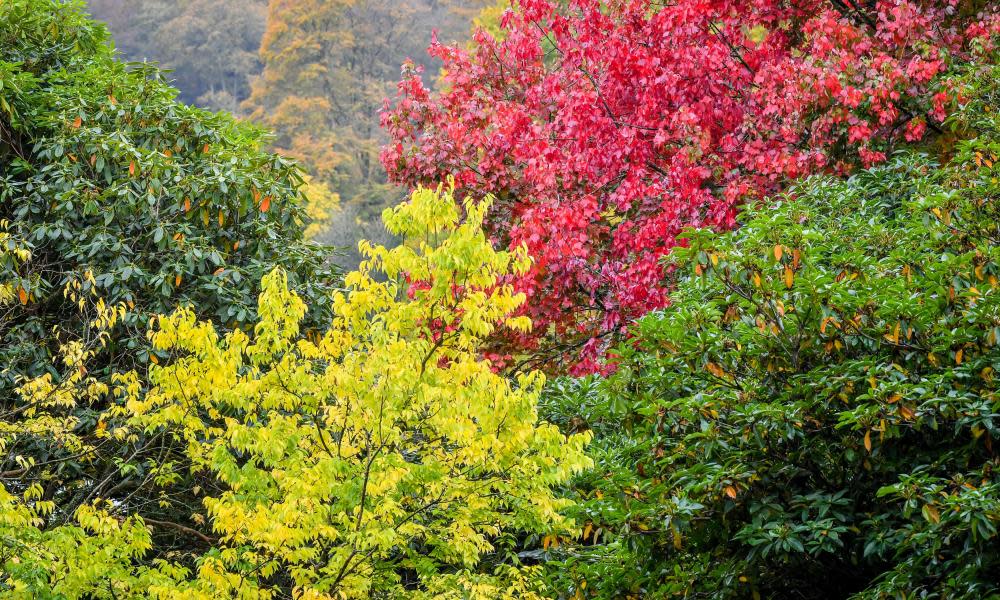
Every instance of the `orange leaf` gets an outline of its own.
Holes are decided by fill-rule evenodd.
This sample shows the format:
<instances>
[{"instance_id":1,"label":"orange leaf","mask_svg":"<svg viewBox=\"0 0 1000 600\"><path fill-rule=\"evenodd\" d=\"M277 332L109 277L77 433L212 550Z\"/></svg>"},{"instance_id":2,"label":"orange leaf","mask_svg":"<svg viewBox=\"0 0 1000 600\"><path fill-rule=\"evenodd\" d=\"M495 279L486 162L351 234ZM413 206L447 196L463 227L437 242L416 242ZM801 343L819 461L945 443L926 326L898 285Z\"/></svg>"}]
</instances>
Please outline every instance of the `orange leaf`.
<instances>
[{"instance_id":1,"label":"orange leaf","mask_svg":"<svg viewBox=\"0 0 1000 600\"><path fill-rule=\"evenodd\" d=\"M737 495L737 491L735 487L730 485L725 487L724 491L727 496L732 499L736 499Z\"/></svg>"},{"instance_id":2,"label":"orange leaf","mask_svg":"<svg viewBox=\"0 0 1000 600\"><path fill-rule=\"evenodd\" d=\"M176 287L180 285L182 281L182 276L178 274L178 275L175 276L175 281L174 279L175 287Z\"/></svg>"},{"instance_id":3,"label":"orange leaf","mask_svg":"<svg viewBox=\"0 0 1000 600\"><path fill-rule=\"evenodd\" d=\"M72 124L73 128L80 128L82 124L82 118L78 115L75 120L74 120Z\"/></svg>"},{"instance_id":4,"label":"orange leaf","mask_svg":"<svg viewBox=\"0 0 1000 600\"><path fill-rule=\"evenodd\" d=\"M131 161L129 165L129 172L130 176L134 176L136 171L136 165L134 161Z\"/></svg>"},{"instance_id":5,"label":"orange leaf","mask_svg":"<svg viewBox=\"0 0 1000 600\"><path fill-rule=\"evenodd\" d=\"M720 366L712 362L706 363L706 368L710 373L719 378L724 378L725 372Z\"/></svg>"},{"instance_id":6,"label":"orange leaf","mask_svg":"<svg viewBox=\"0 0 1000 600\"><path fill-rule=\"evenodd\" d=\"M793 284L794 274L791 268L786 267L784 273L784 281L787 288L791 288Z\"/></svg>"},{"instance_id":7,"label":"orange leaf","mask_svg":"<svg viewBox=\"0 0 1000 600\"><path fill-rule=\"evenodd\" d=\"M866 450L870 453L872 448L871 436L870 435L870 430L865 433L864 440L864 446Z\"/></svg>"},{"instance_id":8,"label":"orange leaf","mask_svg":"<svg viewBox=\"0 0 1000 600\"><path fill-rule=\"evenodd\" d=\"M218 214L218 220L219 226L223 226L224 224L224 216L222 211L220 210Z\"/></svg>"},{"instance_id":9,"label":"orange leaf","mask_svg":"<svg viewBox=\"0 0 1000 600\"><path fill-rule=\"evenodd\" d=\"M22 305L26 305L28 303L29 297L28 293L23 287L19 287L18 294L19 299Z\"/></svg>"},{"instance_id":10,"label":"orange leaf","mask_svg":"<svg viewBox=\"0 0 1000 600\"><path fill-rule=\"evenodd\" d=\"M260 211L266 213L269 209L271 201L271 196L265 196L262 200L260 204Z\"/></svg>"},{"instance_id":11,"label":"orange leaf","mask_svg":"<svg viewBox=\"0 0 1000 600\"><path fill-rule=\"evenodd\" d=\"M783 248L780 244L774 246L774 251L773 249L775 259L779 262L782 258L783 254Z\"/></svg>"},{"instance_id":12,"label":"orange leaf","mask_svg":"<svg viewBox=\"0 0 1000 600\"><path fill-rule=\"evenodd\" d=\"M955 359L956 365L961 365L963 358L963 349L959 349L956 353L955 355Z\"/></svg>"},{"instance_id":13,"label":"orange leaf","mask_svg":"<svg viewBox=\"0 0 1000 600\"><path fill-rule=\"evenodd\" d=\"M210 146L207 143L203 146L202 151L202 152L207 154L209 151Z\"/></svg>"},{"instance_id":14,"label":"orange leaf","mask_svg":"<svg viewBox=\"0 0 1000 600\"><path fill-rule=\"evenodd\" d=\"M216 270L213 273L214 276L218 276L222 274L223 273L225 269L221 267Z\"/></svg>"},{"instance_id":15,"label":"orange leaf","mask_svg":"<svg viewBox=\"0 0 1000 600\"><path fill-rule=\"evenodd\" d=\"M923 507L922 512L923 516L929 521L933 523L938 523L940 520L940 514L936 507L930 504L928 504Z\"/></svg>"},{"instance_id":16,"label":"orange leaf","mask_svg":"<svg viewBox=\"0 0 1000 600\"><path fill-rule=\"evenodd\" d=\"M241 242L237 241L233 243L233 251L238 250L240 243Z\"/></svg>"},{"instance_id":17,"label":"orange leaf","mask_svg":"<svg viewBox=\"0 0 1000 600\"><path fill-rule=\"evenodd\" d=\"M189 198L185 198L184 203L184 211L188 213L191 209L191 202Z\"/></svg>"}]
</instances>

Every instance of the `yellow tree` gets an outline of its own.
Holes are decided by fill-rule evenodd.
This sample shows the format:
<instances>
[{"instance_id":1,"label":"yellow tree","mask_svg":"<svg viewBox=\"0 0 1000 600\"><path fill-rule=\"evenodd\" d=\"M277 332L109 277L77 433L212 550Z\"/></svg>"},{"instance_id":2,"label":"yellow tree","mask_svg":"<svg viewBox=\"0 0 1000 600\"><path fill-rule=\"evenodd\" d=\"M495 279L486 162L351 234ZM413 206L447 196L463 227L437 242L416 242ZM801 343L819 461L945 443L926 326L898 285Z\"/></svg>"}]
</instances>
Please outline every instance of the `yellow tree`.
<instances>
[{"instance_id":1,"label":"yellow tree","mask_svg":"<svg viewBox=\"0 0 1000 600\"><path fill-rule=\"evenodd\" d=\"M583 452L588 435L563 436L555 426L540 422L535 408L544 376L531 372L511 381L480 356L482 340L500 326L527 330L529 321L509 316L525 299L502 282L507 275L525 271L530 261L524 251L498 252L491 247L480 226L489 202L464 204L463 219L450 192L421 189L406 203L383 214L386 227L407 242L391 250L362 244L368 260L346 278L347 291L334 297L335 317L326 333L306 340L298 328L306 309L278 269L265 279L259 307L260 321L251 334L238 331L222 336L186 308L159 320L151 341L170 361L150 371L152 390L143 395L134 384L127 405L134 426L182 439L193 468L213 474L221 490L203 501L226 568L267 592L278 589L310 598L359 598L372 596L533 597L536 584L511 550L515 536L567 534L574 526L559 513L565 504L551 489L591 463Z\"/></svg>"},{"instance_id":2,"label":"yellow tree","mask_svg":"<svg viewBox=\"0 0 1000 600\"><path fill-rule=\"evenodd\" d=\"M261 43L260 56L265 68L252 86L252 95L245 104L253 119L263 122L276 133L275 145L279 150L304 162L316 176L329 183L344 198L389 193L377 158L379 142L378 112L398 73L400 60L391 49L413 46L411 27L417 9L412 2L388 2L380 0L273 0L269 4L266 30Z\"/></svg>"},{"instance_id":3,"label":"yellow tree","mask_svg":"<svg viewBox=\"0 0 1000 600\"><path fill-rule=\"evenodd\" d=\"M467 36L471 18L486 0L271 0L260 50L263 71L252 84L252 94L244 105L251 118L264 124L275 133L275 148L301 161L321 181L326 183L346 202L354 204L364 218L376 220L381 209L404 198L396 187L389 184L378 158L379 148L387 140L378 123L384 99L393 95L403 61L410 58L427 65L430 74L440 65L425 53L434 29L444 39Z\"/></svg>"}]
</instances>

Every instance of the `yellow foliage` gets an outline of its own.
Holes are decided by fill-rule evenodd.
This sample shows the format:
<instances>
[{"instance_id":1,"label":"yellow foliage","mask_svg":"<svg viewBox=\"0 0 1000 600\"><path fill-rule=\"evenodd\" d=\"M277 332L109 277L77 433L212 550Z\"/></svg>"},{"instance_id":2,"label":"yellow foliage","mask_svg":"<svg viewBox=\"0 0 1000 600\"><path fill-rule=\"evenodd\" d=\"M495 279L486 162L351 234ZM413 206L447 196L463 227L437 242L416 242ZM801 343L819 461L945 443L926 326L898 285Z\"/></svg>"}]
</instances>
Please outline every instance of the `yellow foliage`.
<instances>
[{"instance_id":1,"label":"yellow foliage","mask_svg":"<svg viewBox=\"0 0 1000 600\"><path fill-rule=\"evenodd\" d=\"M511 9L511 0L495 0L495 2L482 8L480 12L473 19L473 30L480 29L484 30L497 40L503 40L505 37L505 32L500 26L504 12Z\"/></svg>"},{"instance_id":2,"label":"yellow foliage","mask_svg":"<svg viewBox=\"0 0 1000 600\"><path fill-rule=\"evenodd\" d=\"M307 176L300 191L305 199L305 211L310 220L304 231L304 236L309 239L313 238L328 228L340 206L340 196L334 192L324 183Z\"/></svg>"},{"instance_id":3,"label":"yellow foliage","mask_svg":"<svg viewBox=\"0 0 1000 600\"><path fill-rule=\"evenodd\" d=\"M256 328L222 335L186 308L158 319L149 339L164 360L151 368L146 387L134 373L114 378L128 429L179 441L192 468L215 482L204 501L216 546L198 561L195 572L162 561L140 566L138 559L151 547L150 537L139 514L115 519L99 501L79 509L75 525L42 530L42 516L56 508L41 501L41 490L29 489L21 500L0 487L0 534L22 545L0 557L7 578L0 586L30 595L32 577L61 582L58 592L66 597L271 598L288 592L271 586L274 581L289 581L297 598L539 598L536 570L522 566L496 541L506 534L577 535L574 524L561 514L568 503L551 490L591 463L583 451L590 434L564 436L555 426L539 421L535 406L545 377L536 372L508 379L480 355L483 339L498 327L529 328L527 320L511 316L525 299L504 281L530 266L525 250L495 251L480 227L489 202L456 204L450 189L422 190L383 216L387 228L409 242L394 249L361 244L367 260L346 279L346 290L333 298L335 318L322 335L299 331L306 308L278 269L263 280ZM21 392L40 405L80 402L85 373L80 368L75 397L55 393L47 379L27 383ZM65 364L75 366L86 353L68 346ZM177 477L164 465L159 484L171 486ZM31 568L10 570L11 558ZM488 553L492 567L480 567Z\"/></svg>"}]
</instances>

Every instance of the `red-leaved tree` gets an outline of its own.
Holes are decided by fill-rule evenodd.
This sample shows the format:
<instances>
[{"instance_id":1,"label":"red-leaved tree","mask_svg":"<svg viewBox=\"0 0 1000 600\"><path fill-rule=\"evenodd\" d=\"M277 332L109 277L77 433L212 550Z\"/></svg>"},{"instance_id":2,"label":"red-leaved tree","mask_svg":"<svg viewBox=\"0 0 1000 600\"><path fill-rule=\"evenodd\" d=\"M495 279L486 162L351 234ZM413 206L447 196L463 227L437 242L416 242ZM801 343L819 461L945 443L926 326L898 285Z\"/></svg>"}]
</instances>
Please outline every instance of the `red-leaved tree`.
<instances>
[{"instance_id":1,"label":"red-leaved tree","mask_svg":"<svg viewBox=\"0 0 1000 600\"><path fill-rule=\"evenodd\" d=\"M443 92L431 93L414 67L406 66L396 100L383 111L383 124L392 139L380 156L392 179L406 184L433 183L453 174L460 192L498 196L489 223L497 245L527 245L535 263L515 284L530 297L523 310L535 323L533 334L507 338L507 352L530 352L537 360L578 373L600 369L606 347L634 317L667 304L669 291L662 262L687 226L733 227L739 205L777 191L791 179L818 172L844 173L883 161L896 144L921 140L929 130L938 130L954 97L941 75L955 61L965 61L990 43L999 23L985 1L931 0L670 0L521 0L503 16L503 39L479 32L473 51L433 43L429 52L445 61Z\"/></svg>"}]
</instances>

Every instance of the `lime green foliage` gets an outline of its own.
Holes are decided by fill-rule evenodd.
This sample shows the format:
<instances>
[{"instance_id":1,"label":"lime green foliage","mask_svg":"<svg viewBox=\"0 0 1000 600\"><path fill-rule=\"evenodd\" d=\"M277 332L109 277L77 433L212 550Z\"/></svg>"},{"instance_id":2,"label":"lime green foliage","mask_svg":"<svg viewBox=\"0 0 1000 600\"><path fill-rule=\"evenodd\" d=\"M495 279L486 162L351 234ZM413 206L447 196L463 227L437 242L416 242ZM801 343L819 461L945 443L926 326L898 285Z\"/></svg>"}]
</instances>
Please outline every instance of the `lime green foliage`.
<instances>
[{"instance_id":1,"label":"lime green foliage","mask_svg":"<svg viewBox=\"0 0 1000 600\"><path fill-rule=\"evenodd\" d=\"M505 36L505 32L501 27L501 23L504 12L508 10L514 10L512 3L508 0L495 0L492 4L488 4L482 8L478 14L472 19L473 34L476 30L481 29L488 33L496 40L502 40Z\"/></svg>"},{"instance_id":2,"label":"lime green foliage","mask_svg":"<svg viewBox=\"0 0 1000 600\"><path fill-rule=\"evenodd\" d=\"M450 194L418 190L411 201L383 215L388 229L411 243L394 249L364 247L368 260L346 278L348 291L335 297L331 329L312 341L299 337L299 323L307 308L277 270L266 278L259 311L261 318L252 335L236 332L223 338L185 309L159 322L153 341L157 349L173 354L172 365L152 370L154 391L129 403L138 423L150 430L162 428L186 440L193 466L212 471L226 490L204 501L214 529L228 546L245 549L242 560L257 567L265 577L283 571L308 598L325 594L367 597L372 593L396 595L406 588L433 589L445 573L451 586L469 586L478 578L476 598L501 594L508 584L510 534L517 531L542 533L571 526L558 512L568 502L556 499L549 489L588 463L581 450L587 436L564 437L553 425L537 424L536 403L543 376L535 372L509 382L478 356L481 342L496 326L529 327L523 318L507 318L524 299L498 280L528 266L525 254L493 251L480 227L487 204L466 206L464 223ZM473 574L485 555L489 555L496 577ZM404 273L423 283L408 291L401 278Z\"/></svg>"},{"instance_id":3,"label":"lime green foliage","mask_svg":"<svg viewBox=\"0 0 1000 600\"><path fill-rule=\"evenodd\" d=\"M551 552L559 562L550 572L560 589L608 598L630 597L976 598L998 593L1000 478L996 456L1000 317L1000 209L996 201L1000 188L997 68L986 68L962 79L970 102L952 124L978 137L958 144L955 156L942 168L927 156L907 156L847 180L808 179L774 204L746 211L740 231L722 236L697 230L674 264L679 285L670 308L641 320L634 345L622 349L620 372L607 380L560 381L546 397L544 412L571 429L593 428L597 437L591 452L599 466L572 493L583 501L575 513L584 527L581 542Z\"/></svg>"},{"instance_id":4,"label":"lime green foliage","mask_svg":"<svg viewBox=\"0 0 1000 600\"><path fill-rule=\"evenodd\" d=\"M279 268L265 277L254 329L223 334L186 307L157 320L150 339L164 361L150 369L147 392L135 372L114 379L125 408L109 411L108 435L134 440L141 434L181 449L176 462L199 476L205 487L183 489L191 482L167 463L157 464L162 509L175 496L199 495L204 508L187 534L212 546L199 555L192 546L162 556L141 525L153 509L145 505L90 504L76 512L80 525L45 528L39 518L60 508L27 491L22 499L0 495L8 509L0 531L31 550L0 556L0 589L36 592L57 586L69 572L91 573L85 585L65 588L64 597L136 597L147 594L159 597L336 598L398 597L431 598L540 598L537 568L522 567L514 551L523 536L575 536L575 524L560 513L572 503L555 495L553 489L592 464L583 451L589 435L564 436L555 426L539 421L536 406L544 378L539 372L508 380L480 356L483 341L496 327L529 328L526 318L510 316L524 299L502 280L529 267L525 252L496 252L480 227L489 202L459 206L449 191L418 190L411 201L384 213L387 228L408 242L392 250L362 244L368 260L346 278L347 290L334 296L332 325L320 334L302 329L306 306ZM67 550L51 536L105 549L93 559L109 562L104 578L88 556ZM142 557L169 557L171 563L140 564Z\"/></svg>"}]
</instances>

